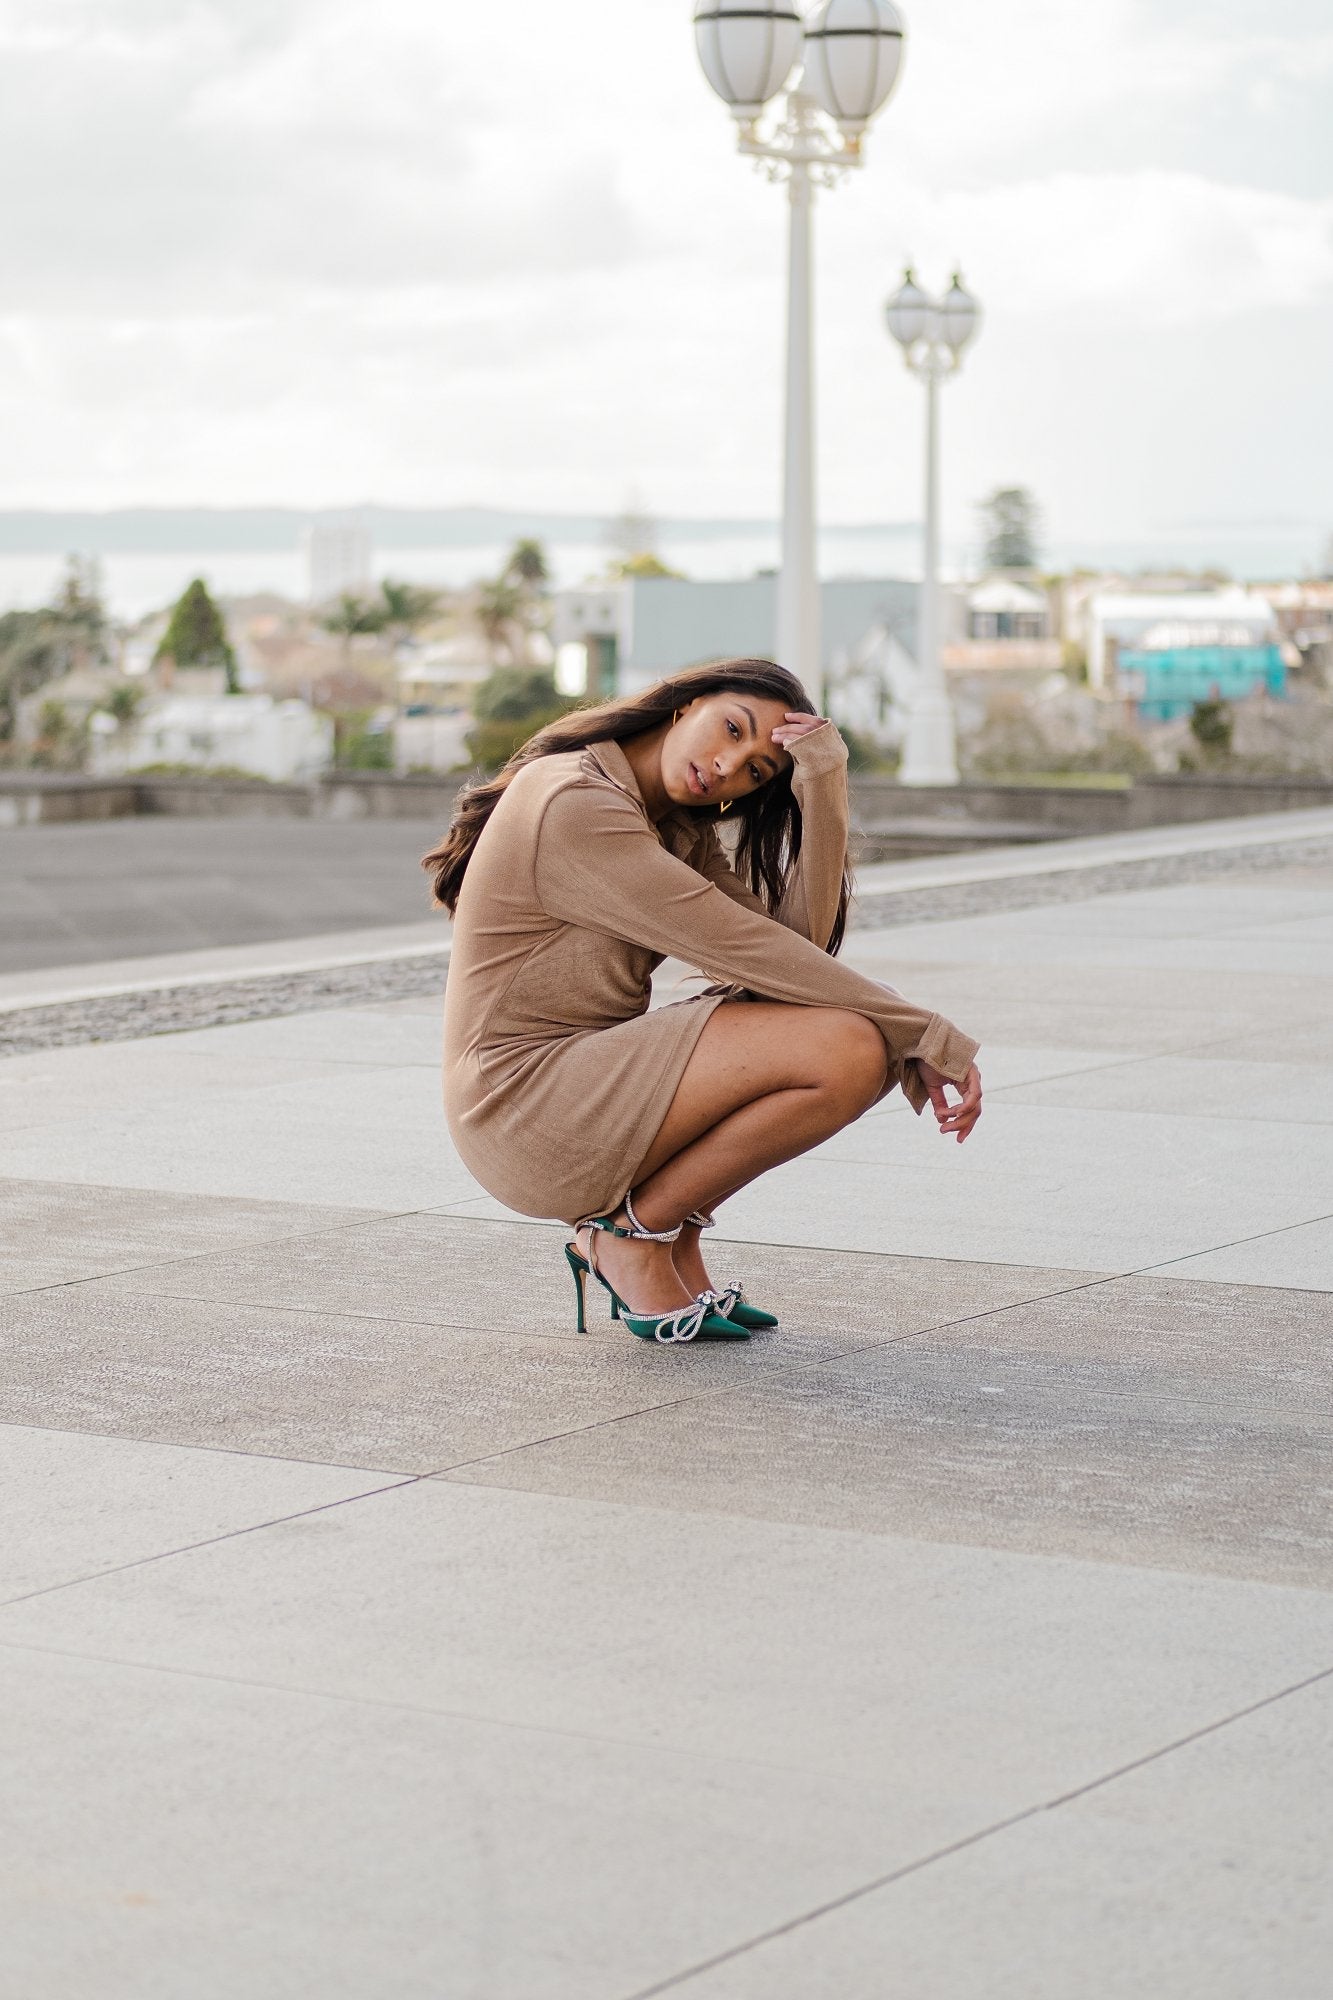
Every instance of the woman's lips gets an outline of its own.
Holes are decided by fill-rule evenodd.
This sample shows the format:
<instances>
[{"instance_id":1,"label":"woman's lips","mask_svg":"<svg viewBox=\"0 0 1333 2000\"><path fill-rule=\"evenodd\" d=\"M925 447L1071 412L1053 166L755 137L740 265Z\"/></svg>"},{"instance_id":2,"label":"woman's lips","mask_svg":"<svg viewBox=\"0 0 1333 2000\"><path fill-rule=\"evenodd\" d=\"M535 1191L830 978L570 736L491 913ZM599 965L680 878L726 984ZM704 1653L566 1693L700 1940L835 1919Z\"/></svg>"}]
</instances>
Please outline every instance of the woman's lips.
<instances>
[{"instance_id":1,"label":"woman's lips","mask_svg":"<svg viewBox=\"0 0 1333 2000\"><path fill-rule=\"evenodd\" d=\"M692 763L688 765L688 778L691 789L700 796L708 796L708 788L703 782L697 766Z\"/></svg>"}]
</instances>

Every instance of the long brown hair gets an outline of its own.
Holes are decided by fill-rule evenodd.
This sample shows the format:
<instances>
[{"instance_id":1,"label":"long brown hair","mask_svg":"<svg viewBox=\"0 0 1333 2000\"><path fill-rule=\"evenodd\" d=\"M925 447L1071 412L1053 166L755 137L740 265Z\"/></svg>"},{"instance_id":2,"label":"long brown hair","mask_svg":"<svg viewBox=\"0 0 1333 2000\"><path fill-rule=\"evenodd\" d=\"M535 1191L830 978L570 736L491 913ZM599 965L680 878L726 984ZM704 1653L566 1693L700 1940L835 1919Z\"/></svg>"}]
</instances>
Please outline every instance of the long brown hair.
<instances>
[{"instance_id":1,"label":"long brown hair","mask_svg":"<svg viewBox=\"0 0 1333 2000\"><path fill-rule=\"evenodd\" d=\"M518 770L536 758L574 751L605 740L623 741L672 718L675 711L697 698L724 691L746 692L782 702L788 712L817 713L800 682L781 666L764 659L734 658L683 670L636 694L573 711L540 729L518 749L495 777L468 785L458 797L448 833L440 844L422 858L421 866L434 873L434 902L453 914L471 854L486 823ZM774 914L802 846L802 816L793 792L789 767L733 803L736 871ZM827 950L835 955L843 940L851 883L845 865L839 907ZM717 805L691 809L696 819L717 819Z\"/></svg>"}]
</instances>

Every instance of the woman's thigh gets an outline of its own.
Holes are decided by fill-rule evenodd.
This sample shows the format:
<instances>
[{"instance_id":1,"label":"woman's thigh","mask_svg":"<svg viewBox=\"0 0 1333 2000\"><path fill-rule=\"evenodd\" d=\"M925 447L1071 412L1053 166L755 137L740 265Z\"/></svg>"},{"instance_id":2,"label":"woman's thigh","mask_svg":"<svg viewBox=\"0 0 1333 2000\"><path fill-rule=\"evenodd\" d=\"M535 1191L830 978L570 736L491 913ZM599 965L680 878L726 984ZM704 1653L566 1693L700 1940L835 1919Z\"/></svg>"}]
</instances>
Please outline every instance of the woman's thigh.
<instances>
[{"instance_id":1,"label":"woman's thigh","mask_svg":"<svg viewBox=\"0 0 1333 2000\"><path fill-rule=\"evenodd\" d=\"M641 1180L736 1110L760 1098L785 1090L844 1084L861 1109L882 1089L886 1060L882 1038L866 1018L846 1010L761 1001L727 1001L716 1007L699 1037L664 1120L634 1177Z\"/></svg>"}]
</instances>

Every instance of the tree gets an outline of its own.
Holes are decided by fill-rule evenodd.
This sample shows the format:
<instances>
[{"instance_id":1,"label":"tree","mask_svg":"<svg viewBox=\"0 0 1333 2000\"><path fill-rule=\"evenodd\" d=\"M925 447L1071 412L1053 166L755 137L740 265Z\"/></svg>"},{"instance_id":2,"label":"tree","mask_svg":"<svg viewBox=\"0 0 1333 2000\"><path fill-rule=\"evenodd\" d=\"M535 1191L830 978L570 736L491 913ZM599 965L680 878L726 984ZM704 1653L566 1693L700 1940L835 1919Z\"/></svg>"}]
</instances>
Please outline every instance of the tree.
<instances>
[{"instance_id":1,"label":"tree","mask_svg":"<svg viewBox=\"0 0 1333 2000\"><path fill-rule=\"evenodd\" d=\"M559 695L550 670L512 667L497 668L478 689L472 705L476 723L465 739L469 756L480 769L491 771L499 769L535 731L579 705L577 699Z\"/></svg>"},{"instance_id":2,"label":"tree","mask_svg":"<svg viewBox=\"0 0 1333 2000\"><path fill-rule=\"evenodd\" d=\"M382 613L384 625L402 635L408 635L435 616L440 606L440 595L438 591L385 578L381 583Z\"/></svg>"},{"instance_id":3,"label":"tree","mask_svg":"<svg viewBox=\"0 0 1333 2000\"><path fill-rule=\"evenodd\" d=\"M980 510L986 535L985 562L989 569L1029 569L1036 566L1039 525L1039 512L1034 498L1027 488L996 488L983 503Z\"/></svg>"},{"instance_id":4,"label":"tree","mask_svg":"<svg viewBox=\"0 0 1333 2000\"><path fill-rule=\"evenodd\" d=\"M73 553L68 556L65 572L50 608L55 618L68 628L83 631L91 641L100 641L105 631L106 617L101 591L100 565L97 558Z\"/></svg>"},{"instance_id":5,"label":"tree","mask_svg":"<svg viewBox=\"0 0 1333 2000\"><path fill-rule=\"evenodd\" d=\"M348 664L351 642L354 637L383 631L389 617L383 606L350 593L342 593L334 609L325 613L319 621L323 629L340 636L342 643L341 650L344 667Z\"/></svg>"},{"instance_id":6,"label":"tree","mask_svg":"<svg viewBox=\"0 0 1333 2000\"><path fill-rule=\"evenodd\" d=\"M105 653L106 616L101 597L96 560L72 554L50 605L34 611L13 611L0 615L0 742L13 739L19 701L48 682L56 680L76 667L102 659Z\"/></svg>"},{"instance_id":7,"label":"tree","mask_svg":"<svg viewBox=\"0 0 1333 2000\"><path fill-rule=\"evenodd\" d=\"M525 593L517 583L503 575L498 578L485 581L477 587L473 612L494 662L502 657L513 663L522 649L521 640L524 631Z\"/></svg>"},{"instance_id":8,"label":"tree","mask_svg":"<svg viewBox=\"0 0 1333 2000\"><path fill-rule=\"evenodd\" d=\"M605 535L615 558L622 562L656 555L659 536L658 525L654 518L643 510L636 495L631 495L624 509L606 528Z\"/></svg>"},{"instance_id":9,"label":"tree","mask_svg":"<svg viewBox=\"0 0 1333 2000\"><path fill-rule=\"evenodd\" d=\"M654 553L645 552L614 560L608 567L608 574L614 579L635 578L663 578L682 579L685 573L667 565Z\"/></svg>"},{"instance_id":10,"label":"tree","mask_svg":"<svg viewBox=\"0 0 1333 2000\"><path fill-rule=\"evenodd\" d=\"M1229 703L1214 692L1207 698L1194 703L1190 717L1190 730L1207 760L1223 762L1231 753L1234 725L1234 717Z\"/></svg>"},{"instance_id":11,"label":"tree","mask_svg":"<svg viewBox=\"0 0 1333 2000\"><path fill-rule=\"evenodd\" d=\"M107 713L121 726L131 724L137 715L144 697L144 690L141 685L131 682L125 682L112 688L102 705Z\"/></svg>"},{"instance_id":12,"label":"tree","mask_svg":"<svg viewBox=\"0 0 1333 2000\"><path fill-rule=\"evenodd\" d=\"M514 544L504 570L504 577L529 593L538 594L544 590L551 578L543 544L535 538L520 538Z\"/></svg>"},{"instance_id":13,"label":"tree","mask_svg":"<svg viewBox=\"0 0 1333 2000\"><path fill-rule=\"evenodd\" d=\"M194 578L173 607L167 630L156 651L155 660L170 659L178 668L224 668L228 694L239 693L239 684L235 655L228 638L224 620L203 579Z\"/></svg>"}]
</instances>

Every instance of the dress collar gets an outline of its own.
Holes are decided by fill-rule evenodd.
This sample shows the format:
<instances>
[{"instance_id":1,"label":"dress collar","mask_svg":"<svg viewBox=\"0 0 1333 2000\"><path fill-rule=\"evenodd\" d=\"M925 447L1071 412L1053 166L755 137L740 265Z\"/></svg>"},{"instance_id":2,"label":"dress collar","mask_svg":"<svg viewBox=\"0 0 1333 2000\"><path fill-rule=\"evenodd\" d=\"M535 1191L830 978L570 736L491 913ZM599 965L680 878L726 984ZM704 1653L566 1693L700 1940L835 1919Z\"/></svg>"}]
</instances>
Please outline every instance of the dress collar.
<instances>
[{"instance_id":1,"label":"dress collar","mask_svg":"<svg viewBox=\"0 0 1333 2000\"><path fill-rule=\"evenodd\" d=\"M646 808L631 765L618 742L610 738L589 744L584 753L610 782L627 793L642 807Z\"/></svg>"},{"instance_id":2,"label":"dress collar","mask_svg":"<svg viewBox=\"0 0 1333 2000\"><path fill-rule=\"evenodd\" d=\"M701 838L705 825L685 807L674 807L659 821L653 822L649 815L631 765L619 743L610 738L587 745L584 754L603 776L633 799L664 844L676 851L693 848Z\"/></svg>"}]
</instances>

